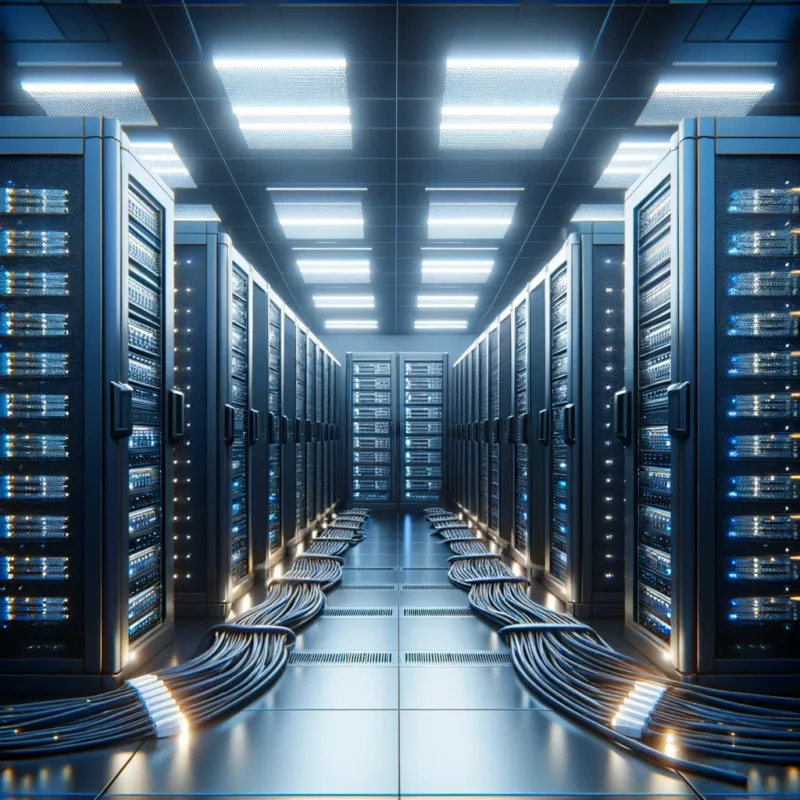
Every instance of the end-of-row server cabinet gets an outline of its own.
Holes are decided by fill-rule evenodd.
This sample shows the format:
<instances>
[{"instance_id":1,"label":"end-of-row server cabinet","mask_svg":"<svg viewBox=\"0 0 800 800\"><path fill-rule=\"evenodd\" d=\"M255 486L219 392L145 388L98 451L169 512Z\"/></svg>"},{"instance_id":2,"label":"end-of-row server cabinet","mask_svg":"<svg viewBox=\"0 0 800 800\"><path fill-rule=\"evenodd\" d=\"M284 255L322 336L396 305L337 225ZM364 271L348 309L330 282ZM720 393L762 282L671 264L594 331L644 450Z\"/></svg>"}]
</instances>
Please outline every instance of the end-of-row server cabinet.
<instances>
[{"instance_id":1,"label":"end-of-row server cabinet","mask_svg":"<svg viewBox=\"0 0 800 800\"><path fill-rule=\"evenodd\" d=\"M626 195L626 391L620 394L617 433L627 440L627 541L626 630L629 640L653 659L670 662L685 680L743 689L796 692L800 681L800 374L800 120L756 117L741 119L686 119L672 140L670 153Z\"/></svg>"},{"instance_id":2,"label":"end-of-row server cabinet","mask_svg":"<svg viewBox=\"0 0 800 800\"><path fill-rule=\"evenodd\" d=\"M95 691L123 680L132 662L146 660L169 640L173 615L172 540L174 443L183 437L183 398L173 387L173 201L171 192L135 159L117 121L94 118L17 118L0 120L0 293L3 297L0 321L0 680L5 690L41 690L41 675L57 676L59 691Z\"/></svg>"},{"instance_id":3,"label":"end-of-row server cabinet","mask_svg":"<svg viewBox=\"0 0 800 800\"><path fill-rule=\"evenodd\" d=\"M535 549L544 555L542 581L577 617L622 616L624 604L624 449L614 434L614 401L624 379L624 288L622 223L581 224L546 267L544 281L533 288L529 299L531 339L529 348L530 396L540 404L531 407L531 424L522 434L528 440L531 517L535 521L532 537L544 537Z\"/></svg>"},{"instance_id":4,"label":"end-of-row server cabinet","mask_svg":"<svg viewBox=\"0 0 800 800\"><path fill-rule=\"evenodd\" d=\"M178 222L175 233L175 382L186 397L186 436L174 453L174 553L173 574L177 614L225 618L233 602L252 587L254 570L267 561L269 548L268 515L274 513L274 503L268 509L267 451L270 432L268 428L268 385L278 356L267 345L273 319L266 284L236 250L217 223Z\"/></svg>"}]
</instances>

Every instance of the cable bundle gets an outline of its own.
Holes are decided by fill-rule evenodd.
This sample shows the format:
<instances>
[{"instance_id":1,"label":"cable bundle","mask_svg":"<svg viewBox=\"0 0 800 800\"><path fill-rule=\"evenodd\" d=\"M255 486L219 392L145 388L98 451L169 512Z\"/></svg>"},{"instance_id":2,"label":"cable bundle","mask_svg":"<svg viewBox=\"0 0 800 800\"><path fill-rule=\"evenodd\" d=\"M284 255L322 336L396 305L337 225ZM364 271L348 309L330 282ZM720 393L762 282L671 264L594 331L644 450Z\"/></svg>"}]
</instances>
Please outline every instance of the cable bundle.
<instances>
[{"instance_id":1,"label":"cable bundle","mask_svg":"<svg viewBox=\"0 0 800 800\"><path fill-rule=\"evenodd\" d=\"M127 682L117 689L92 697L48 701L0 708L0 756L8 758L63 753L144 738L169 736L193 726L216 721L245 705L268 688L285 668L295 637L293 629L307 624L325 609L325 593L342 580L343 552L366 537L359 531L368 516L367 508L342 513L337 519L354 527L335 531L335 536L321 536L296 558L289 572L269 582L265 600L230 622L212 626L187 662Z\"/></svg>"},{"instance_id":2,"label":"cable bundle","mask_svg":"<svg viewBox=\"0 0 800 800\"><path fill-rule=\"evenodd\" d=\"M498 555L489 553L468 527L448 527L445 522L457 522L459 518L440 509L428 509L428 517L454 552L449 577L454 584L469 591L469 603L476 612L498 624L511 649L513 662L523 681L553 708L641 756L660 765L743 785L747 776L680 758L678 748L711 757L780 765L800 764L800 700L717 690L674 681L611 648L593 629L568 615L552 611L532 601L526 592L527 579L515 576Z\"/></svg>"}]
</instances>

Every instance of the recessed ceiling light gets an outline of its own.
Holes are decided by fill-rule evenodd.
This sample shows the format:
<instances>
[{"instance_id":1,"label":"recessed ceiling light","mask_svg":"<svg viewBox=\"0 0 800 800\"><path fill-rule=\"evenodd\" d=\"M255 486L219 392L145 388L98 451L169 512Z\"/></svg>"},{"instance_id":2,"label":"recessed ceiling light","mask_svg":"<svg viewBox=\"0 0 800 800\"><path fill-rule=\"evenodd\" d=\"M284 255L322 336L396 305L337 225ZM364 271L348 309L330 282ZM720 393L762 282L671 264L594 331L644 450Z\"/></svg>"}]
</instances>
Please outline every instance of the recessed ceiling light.
<instances>
[{"instance_id":1,"label":"recessed ceiling light","mask_svg":"<svg viewBox=\"0 0 800 800\"><path fill-rule=\"evenodd\" d=\"M342 58L261 58L239 59L215 58L214 62L246 141L251 148L264 149L352 149L352 134L346 75L346 60Z\"/></svg>"},{"instance_id":2,"label":"recessed ceiling light","mask_svg":"<svg viewBox=\"0 0 800 800\"><path fill-rule=\"evenodd\" d=\"M419 295L417 298L417 307L422 308L474 308L479 297L475 295Z\"/></svg>"},{"instance_id":3,"label":"recessed ceiling light","mask_svg":"<svg viewBox=\"0 0 800 800\"><path fill-rule=\"evenodd\" d=\"M499 203L475 202L473 203L431 203L429 208L428 227L428 239L503 239L511 223L516 203Z\"/></svg>"},{"instance_id":4,"label":"recessed ceiling light","mask_svg":"<svg viewBox=\"0 0 800 800\"><path fill-rule=\"evenodd\" d=\"M488 187L426 187L425 192L523 192L525 187Z\"/></svg>"},{"instance_id":5,"label":"recessed ceiling light","mask_svg":"<svg viewBox=\"0 0 800 800\"><path fill-rule=\"evenodd\" d=\"M494 265L494 261L490 260L433 259L424 259L422 263L421 279L423 283L485 283Z\"/></svg>"},{"instance_id":6,"label":"recessed ceiling light","mask_svg":"<svg viewBox=\"0 0 800 800\"><path fill-rule=\"evenodd\" d=\"M652 165L658 161L669 151L670 145L669 141L628 141L620 143L616 152L596 184L594 188L621 189L627 189L642 175L650 171Z\"/></svg>"},{"instance_id":7,"label":"recessed ceiling light","mask_svg":"<svg viewBox=\"0 0 800 800\"><path fill-rule=\"evenodd\" d=\"M295 192L321 192L328 193L351 192L365 192L369 190L365 187L267 187L267 191L272 193L279 192L284 192L288 193Z\"/></svg>"},{"instance_id":8,"label":"recessed ceiling light","mask_svg":"<svg viewBox=\"0 0 800 800\"><path fill-rule=\"evenodd\" d=\"M422 246L421 251L497 251L499 248L495 246L481 246L477 247L467 246Z\"/></svg>"},{"instance_id":9,"label":"recessed ceiling light","mask_svg":"<svg viewBox=\"0 0 800 800\"><path fill-rule=\"evenodd\" d=\"M364 225L362 209L362 202L322 203L276 202L274 206L280 223L287 239L298 239L315 240L331 238L342 240L364 238Z\"/></svg>"},{"instance_id":10,"label":"recessed ceiling light","mask_svg":"<svg viewBox=\"0 0 800 800\"><path fill-rule=\"evenodd\" d=\"M132 81L111 80L107 81L23 81L21 85L23 90L29 93L40 105L48 116L98 116L117 118L123 125L134 126L153 126L157 124L136 83Z\"/></svg>"},{"instance_id":11,"label":"recessed ceiling light","mask_svg":"<svg viewBox=\"0 0 800 800\"><path fill-rule=\"evenodd\" d=\"M370 283L370 264L369 260L349 259L298 259L297 264L304 281L308 283L340 284L359 283Z\"/></svg>"},{"instance_id":12,"label":"recessed ceiling light","mask_svg":"<svg viewBox=\"0 0 800 800\"><path fill-rule=\"evenodd\" d=\"M326 251L330 252L337 251L335 252L344 251L371 251L373 247L346 247L324 246L294 246L290 249L294 251Z\"/></svg>"},{"instance_id":13,"label":"recessed ceiling light","mask_svg":"<svg viewBox=\"0 0 800 800\"><path fill-rule=\"evenodd\" d=\"M416 320L414 324L415 329L465 329L469 326L466 320Z\"/></svg>"},{"instance_id":14,"label":"recessed ceiling light","mask_svg":"<svg viewBox=\"0 0 800 800\"><path fill-rule=\"evenodd\" d=\"M538 149L544 145L572 74L579 63L574 59L482 58L447 58L439 144L442 149Z\"/></svg>"},{"instance_id":15,"label":"recessed ceiling light","mask_svg":"<svg viewBox=\"0 0 800 800\"><path fill-rule=\"evenodd\" d=\"M159 177L171 188L197 188L191 176L171 142L163 141L131 141L130 145L133 152L146 166L149 170Z\"/></svg>"},{"instance_id":16,"label":"recessed ceiling light","mask_svg":"<svg viewBox=\"0 0 800 800\"><path fill-rule=\"evenodd\" d=\"M624 220L624 206L621 204L582 204L576 210L571 219L572 222L620 222Z\"/></svg>"},{"instance_id":17,"label":"recessed ceiling light","mask_svg":"<svg viewBox=\"0 0 800 800\"><path fill-rule=\"evenodd\" d=\"M313 299L317 308L374 308L374 296L368 295L314 295Z\"/></svg>"},{"instance_id":18,"label":"recessed ceiling light","mask_svg":"<svg viewBox=\"0 0 800 800\"><path fill-rule=\"evenodd\" d=\"M211 205L199 204L176 204L174 210L174 217L175 221L207 221L216 222L220 220L218 216Z\"/></svg>"},{"instance_id":19,"label":"recessed ceiling light","mask_svg":"<svg viewBox=\"0 0 800 800\"><path fill-rule=\"evenodd\" d=\"M695 116L718 117L742 117L747 115L763 96L774 88L774 83L757 82L705 81L699 82L662 82L657 85L636 124L655 126L678 125L682 119Z\"/></svg>"},{"instance_id":20,"label":"recessed ceiling light","mask_svg":"<svg viewBox=\"0 0 800 800\"><path fill-rule=\"evenodd\" d=\"M327 320L325 323L326 328L331 329L378 329L378 322L375 320Z\"/></svg>"}]
</instances>

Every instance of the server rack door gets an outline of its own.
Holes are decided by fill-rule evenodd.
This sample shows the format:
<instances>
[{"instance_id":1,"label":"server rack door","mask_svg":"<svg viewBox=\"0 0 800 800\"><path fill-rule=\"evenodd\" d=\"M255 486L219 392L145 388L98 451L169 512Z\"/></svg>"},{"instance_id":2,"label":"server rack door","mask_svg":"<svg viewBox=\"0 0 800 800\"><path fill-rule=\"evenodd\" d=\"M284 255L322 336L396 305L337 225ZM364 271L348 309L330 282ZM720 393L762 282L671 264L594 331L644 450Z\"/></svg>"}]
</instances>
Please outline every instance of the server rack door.
<instances>
[{"instance_id":1,"label":"server rack door","mask_svg":"<svg viewBox=\"0 0 800 800\"><path fill-rule=\"evenodd\" d=\"M297 383L298 329L293 317L284 312L283 317L282 356L282 395L283 411L280 419L282 450L282 472L286 479L282 481L281 497L282 519L282 541L287 544L293 541L298 531L297 521L299 512L297 501L297 465L298 449L295 437L300 434L294 423L298 401L296 395L299 390Z\"/></svg>"},{"instance_id":2,"label":"server rack door","mask_svg":"<svg viewBox=\"0 0 800 800\"><path fill-rule=\"evenodd\" d=\"M580 296L581 339L579 369L580 382L577 427L581 461L580 485L581 489L581 574L575 581L577 613L606 617L622 615L624 596L624 537L621 532L624 516L624 446L614 434L614 397L624 384L624 302L623 225L596 224L581 233Z\"/></svg>"},{"instance_id":3,"label":"server rack door","mask_svg":"<svg viewBox=\"0 0 800 800\"><path fill-rule=\"evenodd\" d=\"M395 356L391 354L348 353L348 404L350 411L348 422L352 461L349 470L351 491L350 496L353 501L396 502L397 470L397 447L394 376Z\"/></svg>"},{"instance_id":4,"label":"server rack door","mask_svg":"<svg viewBox=\"0 0 800 800\"><path fill-rule=\"evenodd\" d=\"M309 335L308 339L305 424L306 432L306 453L305 457L306 469L305 483L306 499L306 517L308 526L313 527L316 521L316 484L315 421L317 386L317 344Z\"/></svg>"},{"instance_id":5,"label":"server rack door","mask_svg":"<svg viewBox=\"0 0 800 800\"><path fill-rule=\"evenodd\" d=\"M296 467L295 475L296 491L296 536L300 536L308 527L307 515L306 482L306 442L307 362L308 336L305 327L297 322L296 361L296 379L295 433Z\"/></svg>"},{"instance_id":6,"label":"server rack door","mask_svg":"<svg viewBox=\"0 0 800 800\"><path fill-rule=\"evenodd\" d=\"M489 476L489 448L486 434L489 414L489 391L488 336L484 335L477 345L478 384L477 391L478 406L476 420L478 424L477 429L476 442L478 466L478 496L477 509L478 523L483 530L488 529L488 516L490 495Z\"/></svg>"},{"instance_id":7,"label":"server rack door","mask_svg":"<svg viewBox=\"0 0 800 800\"><path fill-rule=\"evenodd\" d=\"M105 672L116 674L127 664L131 650L141 646L146 653L148 638L157 642L173 615L172 534L173 498L171 444L168 407L173 390L173 272L170 267L173 251L172 198L126 150L118 156L116 140L105 151L105 159L121 165L122 193L116 193L115 208L121 211L123 253L121 285L112 287L119 293L105 317L112 318L110 311L121 310L122 379L132 387L132 431L118 441L127 443L127 453L114 447L126 463L128 474L122 509L117 508L112 494L106 516L119 514L113 529L123 534L131 514L144 510L159 517L152 544L145 548L122 535L127 558L106 562L107 575L119 574L119 564L127 562L127 571L122 572L123 589L119 593L124 601L118 602L118 588L107 585L106 597L123 617L114 637L104 643ZM130 278L145 280L148 276L160 297L160 315L147 320L137 302L130 299ZM111 401L113 409L119 392L112 386ZM107 548L104 557L113 558L117 548ZM120 210L119 198L125 198ZM115 248L114 259L120 256Z\"/></svg>"},{"instance_id":8,"label":"server rack door","mask_svg":"<svg viewBox=\"0 0 800 800\"><path fill-rule=\"evenodd\" d=\"M693 285L698 309L696 344L698 363L693 376L682 364L678 379L697 387L687 436L670 429L678 451L691 449L698 457L697 562L697 671L700 681L727 681L738 687L797 693L800 679L800 409L800 223L800 157L796 143L800 130L797 120L769 120L772 124L750 121L713 120L717 139L697 138L697 252L684 254L686 281ZM682 197L680 211L682 231L693 207ZM683 157L679 163L684 185L689 183L689 167ZM772 139L772 133L782 132L786 138ZM698 120L708 128L711 120Z\"/></svg>"},{"instance_id":9,"label":"server rack door","mask_svg":"<svg viewBox=\"0 0 800 800\"><path fill-rule=\"evenodd\" d=\"M530 422L528 455L529 491L528 499L529 535L528 564L541 575L544 571L545 549L547 536L548 468L550 449L550 422L547 344L548 321L546 314L546 290L545 271L534 280L528 295L529 325L528 391L530 414Z\"/></svg>"},{"instance_id":10,"label":"server rack door","mask_svg":"<svg viewBox=\"0 0 800 800\"><path fill-rule=\"evenodd\" d=\"M443 498L444 454L443 436L444 414L444 386L446 366L446 357L443 353L419 354L402 354L398 357L401 386L401 408L400 419L401 445L400 474L401 486L400 499L407 503L430 502L441 502Z\"/></svg>"},{"instance_id":11,"label":"server rack door","mask_svg":"<svg viewBox=\"0 0 800 800\"><path fill-rule=\"evenodd\" d=\"M272 519L275 512L280 517L280 509L274 505L275 500L270 485L271 456L267 426L269 410L271 367L269 340L269 304L267 296L267 284L258 274L252 271L251 363L252 367L252 393L246 422L250 449L251 469L252 536L253 548L252 560L254 569L264 567L270 554L275 552ZM278 518L278 549L280 546L280 522ZM278 451L278 470L280 456Z\"/></svg>"},{"instance_id":12,"label":"server rack door","mask_svg":"<svg viewBox=\"0 0 800 800\"><path fill-rule=\"evenodd\" d=\"M270 563L280 555L284 543L283 470L283 432L285 428L283 421L283 392L283 315L281 306L274 296L270 296L264 316L268 321L268 374L265 389L265 395L267 399L266 420L267 475L268 520L267 557Z\"/></svg>"},{"instance_id":13,"label":"server rack door","mask_svg":"<svg viewBox=\"0 0 800 800\"><path fill-rule=\"evenodd\" d=\"M488 451L489 461L488 480L489 490L488 528L496 536L500 536L500 444L501 440L500 419L500 376L499 353L499 325L489 329L487 345L488 345L488 378L489 390L488 417L484 424L484 435L487 441L486 447Z\"/></svg>"},{"instance_id":14,"label":"server rack door","mask_svg":"<svg viewBox=\"0 0 800 800\"><path fill-rule=\"evenodd\" d=\"M218 593L219 573L227 574L227 559L220 564L218 540L220 534L218 504L221 496L218 491L219 449L222 445L216 424L220 399L220 388L218 384L219 308L217 297L220 265L218 259L219 230L215 225L181 222L176 225L175 244L174 374L176 387L185 397L184 439L176 445L174 457L174 502L173 525L174 555L172 567L177 613L201 616L217 613L215 606L226 598ZM142 303L153 304L149 287L142 282L131 287ZM131 530L147 531L147 513L137 513L130 521Z\"/></svg>"},{"instance_id":15,"label":"server rack door","mask_svg":"<svg viewBox=\"0 0 800 800\"><path fill-rule=\"evenodd\" d=\"M479 518L480 488L480 475L478 427L479 415L479 355L476 347L469 354L469 395L470 447L470 496L469 509L471 518L477 522Z\"/></svg>"},{"instance_id":16,"label":"server rack door","mask_svg":"<svg viewBox=\"0 0 800 800\"><path fill-rule=\"evenodd\" d=\"M314 427L315 481L315 501L314 508L316 521L320 519L323 511L323 463L322 424L324 396L324 368L323 351L317 343L316 350L316 383L314 417Z\"/></svg>"},{"instance_id":17,"label":"server rack door","mask_svg":"<svg viewBox=\"0 0 800 800\"><path fill-rule=\"evenodd\" d=\"M512 431L514 446L514 513L512 551L516 559L526 566L529 562L530 533L529 480L529 444L528 440L529 410L529 310L527 297L523 297L514 305L512 318L513 334L513 371L514 389Z\"/></svg>"},{"instance_id":18,"label":"server rack door","mask_svg":"<svg viewBox=\"0 0 800 800\"><path fill-rule=\"evenodd\" d=\"M0 673L100 673L102 570L100 560L103 527L101 497L87 488L99 486L103 476L102 445L107 434L101 424L105 394L101 368L103 352L101 288L103 284L102 147L100 138L84 142L76 131L71 154L62 140L31 139L26 154L0 155L4 180L0 195L0 211L4 218L0 237L3 352L0 356L0 527L0 587L5 601L0 607ZM41 320L40 330L28 331L15 320L31 312ZM0 129L4 136L20 134L3 121ZM10 689L10 678L5 674L0 681ZM111 271L120 259L104 264ZM20 579L27 581L20 592Z\"/></svg>"},{"instance_id":19,"label":"server rack door","mask_svg":"<svg viewBox=\"0 0 800 800\"><path fill-rule=\"evenodd\" d=\"M513 413L513 375L512 318L510 313L500 320L498 335L498 349L499 419L495 421L495 438L500 435L499 477L499 526L498 531L501 538L508 542L513 542L514 506L514 472L513 447L509 435L509 419Z\"/></svg>"},{"instance_id":20,"label":"server rack door","mask_svg":"<svg viewBox=\"0 0 800 800\"><path fill-rule=\"evenodd\" d=\"M631 193L626 202L626 244L625 277L626 311L625 376L630 398L631 439L626 454L626 637L654 659L663 660L665 653L677 667L690 661L679 646L680 638L671 635L691 609L677 597L679 522L675 513L684 499L677 497L674 481L675 455L668 426L668 389L678 378L673 344L678 341L679 297L677 195L677 155L673 152Z\"/></svg>"}]
</instances>

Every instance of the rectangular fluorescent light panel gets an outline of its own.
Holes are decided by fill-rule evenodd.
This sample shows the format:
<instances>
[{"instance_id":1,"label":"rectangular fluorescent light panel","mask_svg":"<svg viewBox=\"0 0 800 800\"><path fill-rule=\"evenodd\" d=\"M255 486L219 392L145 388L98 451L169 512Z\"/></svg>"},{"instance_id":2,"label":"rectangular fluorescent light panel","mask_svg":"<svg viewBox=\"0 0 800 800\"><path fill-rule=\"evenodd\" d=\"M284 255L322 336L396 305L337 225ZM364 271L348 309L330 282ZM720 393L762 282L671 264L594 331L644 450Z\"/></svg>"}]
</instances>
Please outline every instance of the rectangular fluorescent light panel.
<instances>
[{"instance_id":1,"label":"rectangular fluorescent light panel","mask_svg":"<svg viewBox=\"0 0 800 800\"><path fill-rule=\"evenodd\" d=\"M469 326L466 320L415 320L414 327L418 330L443 329L465 329Z\"/></svg>"},{"instance_id":2,"label":"rectangular fluorescent light panel","mask_svg":"<svg viewBox=\"0 0 800 800\"><path fill-rule=\"evenodd\" d=\"M327 329L365 329L374 330L378 328L378 322L375 320L328 320L324 323Z\"/></svg>"},{"instance_id":3,"label":"rectangular fluorescent light panel","mask_svg":"<svg viewBox=\"0 0 800 800\"><path fill-rule=\"evenodd\" d=\"M306 283L335 284L370 283L370 264L369 260L353 259L298 259L297 264L302 277Z\"/></svg>"},{"instance_id":4,"label":"rectangular fluorescent light panel","mask_svg":"<svg viewBox=\"0 0 800 800\"><path fill-rule=\"evenodd\" d=\"M571 77L578 64L577 59L545 59L511 58L507 59L447 58L439 143L441 149L539 149L544 145Z\"/></svg>"},{"instance_id":5,"label":"rectangular fluorescent light panel","mask_svg":"<svg viewBox=\"0 0 800 800\"><path fill-rule=\"evenodd\" d=\"M375 304L374 300L374 296L368 295L314 295L313 299L317 308L374 308Z\"/></svg>"},{"instance_id":6,"label":"rectangular fluorescent light panel","mask_svg":"<svg viewBox=\"0 0 800 800\"><path fill-rule=\"evenodd\" d=\"M765 94L774 89L774 84L765 82L750 82L697 81L693 82L662 82L657 85L635 125L668 126L678 125L683 118L699 116L710 117L742 117L747 115Z\"/></svg>"},{"instance_id":7,"label":"rectangular fluorescent light panel","mask_svg":"<svg viewBox=\"0 0 800 800\"><path fill-rule=\"evenodd\" d=\"M494 260L464 259L424 259L422 262L421 283L435 283L439 284L448 283L485 283L494 265Z\"/></svg>"},{"instance_id":8,"label":"rectangular fluorescent light panel","mask_svg":"<svg viewBox=\"0 0 800 800\"><path fill-rule=\"evenodd\" d=\"M67 81L39 80L23 81L21 85L23 90L29 93L39 104L48 116L98 116L116 118L125 126L153 126L157 124L136 83L128 80L117 80L99 81L95 79L91 81Z\"/></svg>"},{"instance_id":9,"label":"rectangular fluorescent light panel","mask_svg":"<svg viewBox=\"0 0 800 800\"><path fill-rule=\"evenodd\" d=\"M134 153L145 165L148 169L159 177L171 188L196 188L196 185L175 149L171 143L162 141L156 142L135 142L131 141L131 148Z\"/></svg>"},{"instance_id":10,"label":"rectangular fluorescent light panel","mask_svg":"<svg viewBox=\"0 0 800 800\"><path fill-rule=\"evenodd\" d=\"M461 240L476 239L503 239L512 221L516 203L501 203L475 202L473 203L431 203L429 208L428 227L428 239L457 239Z\"/></svg>"},{"instance_id":11,"label":"rectangular fluorescent light panel","mask_svg":"<svg viewBox=\"0 0 800 800\"><path fill-rule=\"evenodd\" d=\"M215 58L214 62L248 146L254 149L352 149L352 130L346 78L346 60L341 58L265 58L235 59Z\"/></svg>"},{"instance_id":12,"label":"rectangular fluorescent light panel","mask_svg":"<svg viewBox=\"0 0 800 800\"><path fill-rule=\"evenodd\" d=\"M459 308L470 309L474 308L479 297L475 295L419 295L417 298L417 308L440 308L444 309L453 308Z\"/></svg>"},{"instance_id":13,"label":"rectangular fluorescent light panel","mask_svg":"<svg viewBox=\"0 0 800 800\"><path fill-rule=\"evenodd\" d=\"M576 210L571 219L572 222L620 222L624 221L624 206L621 204L581 204Z\"/></svg>"},{"instance_id":14,"label":"rectangular fluorescent light panel","mask_svg":"<svg viewBox=\"0 0 800 800\"><path fill-rule=\"evenodd\" d=\"M641 142L629 141L621 142L616 152L594 187L601 189L627 189L635 183L641 175L646 174L669 150L670 145L668 141L656 142Z\"/></svg>"},{"instance_id":15,"label":"rectangular fluorescent light panel","mask_svg":"<svg viewBox=\"0 0 800 800\"><path fill-rule=\"evenodd\" d=\"M316 240L325 239L346 240L350 239L363 240L364 234L362 202L319 203L303 203L275 202L274 207L287 240Z\"/></svg>"},{"instance_id":16,"label":"rectangular fluorescent light panel","mask_svg":"<svg viewBox=\"0 0 800 800\"><path fill-rule=\"evenodd\" d=\"M175 221L204 221L217 222L221 220L211 205L201 204L177 204L174 209L174 217Z\"/></svg>"}]
</instances>

